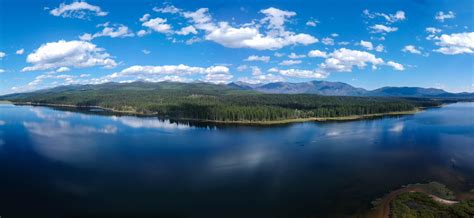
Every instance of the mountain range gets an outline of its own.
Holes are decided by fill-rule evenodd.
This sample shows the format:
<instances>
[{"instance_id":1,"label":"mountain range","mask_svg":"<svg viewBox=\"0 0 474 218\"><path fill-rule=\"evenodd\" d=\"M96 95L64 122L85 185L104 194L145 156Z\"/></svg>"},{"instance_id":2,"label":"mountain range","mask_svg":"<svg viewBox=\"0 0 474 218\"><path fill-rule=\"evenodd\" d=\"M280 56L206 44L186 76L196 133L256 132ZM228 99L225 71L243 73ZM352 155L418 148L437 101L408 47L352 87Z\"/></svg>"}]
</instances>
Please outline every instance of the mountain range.
<instances>
[{"instance_id":1,"label":"mountain range","mask_svg":"<svg viewBox=\"0 0 474 218\"><path fill-rule=\"evenodd\" d=\"M342 82L316 81L310 81L308 82L301 82L297 83L285 82L278 82L262 84L250 84L242 82L237 82L229 83L228 86L239 89L246 90L252 90L265 93L282 94L316 94L330 96L362 96L407 97L420 97L443 98L474 98L474 93L462 92L464 93L451 93L441 89L433 88L409 87L384 87L373 90L367 90L362 88L358 88Z\"/></svg>"},{"instance_id":2,"label":"mountain range","mask_svg":"<svg viewBox=\"0 0 474 218\"><path fill-rule=\"evenodd\" d=\"M451 93L441 89L433 88L409 87L384 87L373 90L367 90L362 88L358 88L342 82L318 81L301 82L296 83L288 82L280 82L256 84L252 84L241 82L234 82L227 84L220 84L218 85L200 82L190 83L168 82L167 81L154 83L150 82L138 81L130 83L114 83L114 82L95 85L90 84L84 85L69 85L35 91L34 94L49 93L61 93L78 90L120 89L131 90L153 90L162 87L192 91L202 91L202 89L209 90L241 90L275 94L314 94L326 96L348 96L371 97L408 97L431 98L445 98L468 99L474 99L474 93L462 92L464 93ZM9 97L22 95L25 93L15 93L17 94L4 95Z\"/></svg>"}]
</instances>

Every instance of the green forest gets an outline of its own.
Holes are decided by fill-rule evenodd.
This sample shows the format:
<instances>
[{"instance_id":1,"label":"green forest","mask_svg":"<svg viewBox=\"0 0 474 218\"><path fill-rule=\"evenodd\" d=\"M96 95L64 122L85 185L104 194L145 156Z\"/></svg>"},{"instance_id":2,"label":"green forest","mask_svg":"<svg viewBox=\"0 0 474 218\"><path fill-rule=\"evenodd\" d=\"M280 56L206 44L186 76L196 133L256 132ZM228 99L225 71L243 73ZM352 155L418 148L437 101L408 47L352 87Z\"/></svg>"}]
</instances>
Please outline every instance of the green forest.
<instances>
[{"instance_id":1,"label":"green forest","mask_svg":"<svg viewBox=\"0 0 474 218\"><path fill-rule=\"evenodd\" d=\"M8 95L0 97L1 100L7 100L16 103L41 104L53 104L72 105L82 107L96 106L122 112L146 115L154 115L166 118L191 119L217 121L268 121L325 117L339 117L376 114L393 112L408 111L423 107L439 106L441 102L433 100L416 98L364 97L353 97L323 96L311 94L267 94L251 91L236 89L223 85L217 85L202 83L179 83L167 82L155 83L136 82L132 83L109 83L97 85L86 85L66 86L29 93Z\"/></svg>"}]
</instances>

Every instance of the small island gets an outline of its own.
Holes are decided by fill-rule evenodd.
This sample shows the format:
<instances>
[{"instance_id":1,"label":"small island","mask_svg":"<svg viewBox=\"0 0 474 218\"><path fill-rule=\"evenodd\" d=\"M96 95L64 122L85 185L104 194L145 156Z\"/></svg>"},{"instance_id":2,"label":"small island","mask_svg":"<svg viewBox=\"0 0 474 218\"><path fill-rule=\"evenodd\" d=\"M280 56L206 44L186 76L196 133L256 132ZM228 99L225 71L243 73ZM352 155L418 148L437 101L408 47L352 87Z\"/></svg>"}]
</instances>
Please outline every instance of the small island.
<instances>
[{"instance_id":1,"label":"small island","mask_svg":"<svg viewBox=\"0 0 474 218\"><path fill-rule=\"evenodd\" d=\"M64 86L28 93L13 94L0 97L0 99L10 101L16 104L22 104L61 107L88 108L101 109L123 114L147 116L156 116L169 119L209 122L245 124L275 124L310 121L331 121L352 120L391 115L397 115L412 114L426 107L433 107L442 105L444 101L423 98L380 97L326 96L311 94L274 94L262 93L250 90L244 90L225 85L219 85L204 83L188 83L166 82L153 83L143 82L134 82L132 83L109 83L94 85L78 85Z\"/></svg>"},{"instance_id":2,"label":"small island","mask_svg":"<svg viewBox=\"0 0 474 218\"><path fill-rule=\"evenodd\" d=\"M398 218L407 217L464 217L469 218L474 215L474 192L468 192L455 194L443 184L436 182L431 182L427 183L420 183L407 185L399 189L393 191L378 199L373 202L374 208L364 216L371 217L394 217Z\"/></svg>"}]
</instances>

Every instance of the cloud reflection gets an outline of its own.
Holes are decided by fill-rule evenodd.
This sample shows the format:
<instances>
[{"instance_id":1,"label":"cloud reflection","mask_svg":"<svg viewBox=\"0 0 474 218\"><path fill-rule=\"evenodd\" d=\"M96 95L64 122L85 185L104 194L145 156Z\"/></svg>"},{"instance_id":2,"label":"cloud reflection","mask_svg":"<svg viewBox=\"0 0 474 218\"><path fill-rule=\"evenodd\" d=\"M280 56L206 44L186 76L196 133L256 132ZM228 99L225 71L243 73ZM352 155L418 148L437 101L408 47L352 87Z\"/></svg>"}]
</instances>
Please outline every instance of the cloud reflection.
<instances>
[{"instance_id":1,"label":"cloud reflection","mask_svg":"<svg viewBox=\"0 0 474 218\"><path fill-rule=\"evenodd\" d=\"M401 132L404 128L404 123L398 122L400 123L396 123L393 127L389 129L389 131L394 132Z\"/></svg>"},{"instance_id":2,"label":"cloud reflection","mask_svg":"<svg viewBox=\"0 0 474 218\"><path fill-rule=\"evenodd\" d=\"M169 120L161 120L157 118L147 118L131 117L127 116L123 117L118 117L114 116L112 119L132 128L141 128L162 129L181 129L181 130L193 128L190 125L186 124L182 124L174 122L172 122Z\"/></svg>"}]
</instances>

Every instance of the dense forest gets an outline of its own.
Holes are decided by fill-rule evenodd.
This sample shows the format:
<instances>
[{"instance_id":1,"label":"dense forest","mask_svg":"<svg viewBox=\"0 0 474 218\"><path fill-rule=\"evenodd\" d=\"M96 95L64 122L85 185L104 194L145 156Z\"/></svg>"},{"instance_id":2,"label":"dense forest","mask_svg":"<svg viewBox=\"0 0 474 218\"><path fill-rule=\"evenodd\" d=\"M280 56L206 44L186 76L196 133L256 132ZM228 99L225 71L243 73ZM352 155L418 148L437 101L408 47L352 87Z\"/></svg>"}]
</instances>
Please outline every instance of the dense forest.
<instances>
[{"instance_id":1,"label":"dense forest","mask_svg":"<svg viewBox=\"0 0 474 218\"><path fill-rule=\"evenodd\" d=\"M17 103L46 104L58 104L80 106L97 106L117 111L140 114L153 115L170 118L209 120L216 121L268 121L320 117L339 117L357 115L365 115L413 110L419 107L438 106L441 102L427 99L376 97L353 97L323 96L311 94L265 94L253 91L240 90L224 85L217 85L202 83L181 83L165 82L155 83L136 82L132 83L111 83L96 85L86 85L66 86L29 93L8 95L0 97L3 100L7 100Z\"/></svg>"}]
</instances>

